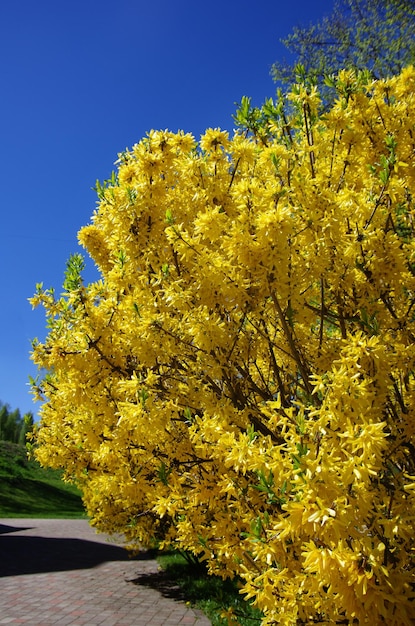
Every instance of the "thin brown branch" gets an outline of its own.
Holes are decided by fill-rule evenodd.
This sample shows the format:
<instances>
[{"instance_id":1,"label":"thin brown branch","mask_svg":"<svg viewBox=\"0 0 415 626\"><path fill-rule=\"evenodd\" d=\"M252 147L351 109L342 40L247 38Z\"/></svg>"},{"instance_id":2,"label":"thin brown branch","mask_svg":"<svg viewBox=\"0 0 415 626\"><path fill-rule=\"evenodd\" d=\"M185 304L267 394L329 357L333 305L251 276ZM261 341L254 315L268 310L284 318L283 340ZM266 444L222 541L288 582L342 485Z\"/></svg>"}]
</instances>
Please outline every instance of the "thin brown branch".
<instances>
[{"instance_id":1,"label":"thin brown branch","mask_svg":"<svg viewBox=\"0 0 415 626\"><path fill-rule=\"evenodd\" d=\"M308 103L304 103L303 108L304 117L306 130L307 141L310 148L312 148L314 144L312 131L311 126L311 116L310 107ZM311 175L314 180L315 177L315 155L314 150L310 150L309 155L310 163Z\"/></svg>"},{"instance_id":2,"label":"thin brown branch","mask_svg":"<svg viewBox=\"0 0 415 626\"><path fill-rule=\"evenodd\" d=\"M304 362L296 345L290 328L285 317L276 294L275 291L271 290L270 295L279 318L285 335L291 351L291 354L297 364L300 374L301 374L306 391L311 396L312 392L312 388L309 381L310 373L307 366Z\"/></svg>"},{"instance_id":3,"label":"thin brown branch","mask_svg":"<svg viewBox=\"0 0 415 626\"><path fill-rule=\"evenodd\" d=\"M323 277L321 277L320 282L320 293L321 299L320 318L319 341L319 346L318 351L319 355L321 354L321 350L323 342L324 330L324 315L325 311L324 296L324 282Z\"/></svg>"},{"instance_id":4,"label":"thin brown branch","mask_svg":"<svg viewBox=\"0 0 415 626\"><path fill-rule=\"evenodd\" d=\"M86 335L88 340L88 347L93 349L97 352L104 362L108 364L112 370L124 375L128 375L126 371L118 365L117 365L106 356L102 351L98 345L99 340L100 341L101 337L95 340Z\"/></svg>"}]
</instances>

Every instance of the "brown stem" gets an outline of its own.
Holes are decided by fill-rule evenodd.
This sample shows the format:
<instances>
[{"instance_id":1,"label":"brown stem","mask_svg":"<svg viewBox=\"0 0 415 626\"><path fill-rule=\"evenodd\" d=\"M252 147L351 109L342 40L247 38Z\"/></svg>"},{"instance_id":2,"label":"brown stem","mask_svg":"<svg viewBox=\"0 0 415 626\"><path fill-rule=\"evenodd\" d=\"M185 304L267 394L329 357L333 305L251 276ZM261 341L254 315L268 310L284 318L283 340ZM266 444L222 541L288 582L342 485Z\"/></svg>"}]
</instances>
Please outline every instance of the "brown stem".
<instances>
[{"instance_id":1,"label":"brown stem","mask_svg":"<svg viewBox=\"0 0 415 626\"><path fill-rule=\"evenodd\" d=\"M346 339L347 335L347 331L345 323L345 319L343 311L343 306L339 294L337 294L336 301L337 299L338 311L338 317L341 331L342 339Z\"/></svg>"},{"instance_id":2,"label":"brown stem","mask_svg":"<svg viewBox=\"0 0 415 626\"><path fill-rule=\"evenodd\" d=\"M100 341L101 337L93 341L87 334L88 343L88 347L95 349L101 358L109 365L112 370L124 375L128 374L119 366L113 363L102 351L98 345L99 340Z\"/></svg>"},{"instance_id":3,"label":"brown stem","mask_svg":"<svg viewBox=\"0 0 415 626\"><path fill-rule=\"evenodd\" d=\"M309 381L310 374L306 365L305 365L297 348L291 331L282 310L277 295L272 289L270 293L273 304L276 310L291 351L291 353L298 367L304 383L307 393L311 396L312 392L312 388Z\"/></svg>"},{"instance_id":4,"label":"brown stem","mask_svg":"<svg viewBox=\"0 0 415 626\"><path fill-rule=\"evenodd\" d=\"M304 103L303 108L305 124L306 129L306 133L308 144L310 148L314 145L313 138L312 130L309 123L309 118L311 118L311 114L310 111L310 107L308 103ZM310 165L311 173L313 180L315 177L315 170L314 166L315 164L315 155L312 149L309 153Z\"/></svg>"},{"instance_id":5,"label":"brown stem","mask_svg":"<svg viewBox=\"0 0 415 626\"><path fill-rule=\"evenodd\" d=\"M320 356L321 350L323 341L324 321L324 314L325 310L324 299L324 282L322 276L320 280L321 303L320 318L319 341L319 346L318 350Z\"/></svg>"},{"instance_id":6,"label":"brown stem","mask_svg":"<svg viewBox=\"0 0 415 626\"><path fill-rule=\"evenodd\" d=\"M386 185L383 185L378 198L373 209L371 214L369 218L366 222L363 229L367 229L374 217L383 197L383 195L386 189Z\"/></svg>"}]
</instances>

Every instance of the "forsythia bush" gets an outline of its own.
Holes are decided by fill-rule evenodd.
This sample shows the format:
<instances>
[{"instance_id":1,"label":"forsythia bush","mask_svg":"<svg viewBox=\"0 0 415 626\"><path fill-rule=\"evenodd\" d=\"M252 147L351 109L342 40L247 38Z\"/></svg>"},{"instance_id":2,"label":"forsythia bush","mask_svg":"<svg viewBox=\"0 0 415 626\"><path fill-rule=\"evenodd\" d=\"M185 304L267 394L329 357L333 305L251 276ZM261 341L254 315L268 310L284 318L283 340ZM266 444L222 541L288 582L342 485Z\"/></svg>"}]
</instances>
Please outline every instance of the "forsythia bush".
<instances>
[{"instance_id":1,"label":"forsythia bush","mask_svg":"<svg viewBox=\"0 0 415 626\"><path fill-rule=\"evenodd\" d=\"M260 111L244 99L236 117L242 127L231 139L226 132L209 128L197 144L190 134L155 131L119 157L117 174L97 188L100 202L90 224L79 231L79 240L100 268L101 280L85 286L81 279L82 256L71 257L61 297L39 285L32 302L46 308L49 330L45 343L34 342L33 360L45 374L33 387L43 402L36 454L42 464L65 468L67 477L80 484L92 522L104 532L122 531L133 543L175 545L206 559L209 571L224 577L240 576L244 593L264 612L264 624L365 623L401 626L414 623L415 605L414 521L415 517L415 70L409 67L400 76L379 83L344 71L336 78L337 100L328 112L321 112L317 90L299 83L285 103L268 101Z\"/></svg>"}]
</instances>

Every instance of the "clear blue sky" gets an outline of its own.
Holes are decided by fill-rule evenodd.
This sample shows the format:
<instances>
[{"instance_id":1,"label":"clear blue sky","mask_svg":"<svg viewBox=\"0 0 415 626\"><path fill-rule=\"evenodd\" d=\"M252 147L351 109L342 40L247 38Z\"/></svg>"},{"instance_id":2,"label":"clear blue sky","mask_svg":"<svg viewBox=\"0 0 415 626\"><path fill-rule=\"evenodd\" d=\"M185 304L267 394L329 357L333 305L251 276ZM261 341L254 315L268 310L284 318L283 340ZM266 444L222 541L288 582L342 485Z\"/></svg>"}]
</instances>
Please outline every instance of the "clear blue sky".
<instances>
[{"instance_id":1,"label":"clear blue sky","mask_svg":"<svg viewBox=\"0 0 415 626\"><path fill-rule=\"evenodd\" d=\"M37 373L29 358L31 338L45 338L45 321L42 309L33 310L27 300L39 282L60 292L66 261L70 254L79 251L76 235L80 227L88 223L97 201L92 188L97 178L103 180L110 175L118 153L137 142L150 128L182 129L199 137L206 127L222 127L232 132L234 105L244 95L251 96L256 105L276 92L269 72L273 62L287 55L280 41L296 25L306 25L331 12L333 0L211 0L205 3L188 0L70 0L4 0L0 9L1 98L0 111L1 238L0 243L1 298L0 315L0 400L23 413L38 410L29 393L28 376ZM95 276L91 268L85 278Z\"/></svg>"}]
</instances>

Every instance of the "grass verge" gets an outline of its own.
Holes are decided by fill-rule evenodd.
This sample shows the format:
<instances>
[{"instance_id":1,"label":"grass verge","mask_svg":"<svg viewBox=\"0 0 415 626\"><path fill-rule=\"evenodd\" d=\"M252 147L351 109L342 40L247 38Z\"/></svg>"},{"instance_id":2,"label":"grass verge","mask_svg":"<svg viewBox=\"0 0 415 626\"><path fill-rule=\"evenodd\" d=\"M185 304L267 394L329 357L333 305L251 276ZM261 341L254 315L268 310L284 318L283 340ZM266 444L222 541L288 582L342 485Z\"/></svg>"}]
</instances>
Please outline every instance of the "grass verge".
<instances>
[{"instance_id":1,"label":"grass verge","mask_svg":"<svg viewBox=\"0 0 415 626\"><path fill-rule=\"evenodd\" d=\"M84 517L85 513L80 493L75 486L63 482L59 471L42 468L36 461L27 459L25 447L5 441L0 441L0 517L65 518L75 518Z\"/></svg>"},{"instance_id":2,"label":"grass verge","mask_svg":"<svg viewBox=\"0 0 415 626\"><path fill-rule=\"evenodd\" d=\"M175 581L183 591L184 596L190 601L192 605L201 610L211 620L212 626L226 626L230 624L245 626L259 626L261 619L261 612L253 608L249 602L245 601L239 592L238 582L234 580L223 580L218 577L208 575L203 563L191 563L181 554L177 552L159 553L157 559L161 568L165 571L169 578ZM228 620L222 613L229 611L229 608L234 619Z\"/></svg>"}]
</instances>

